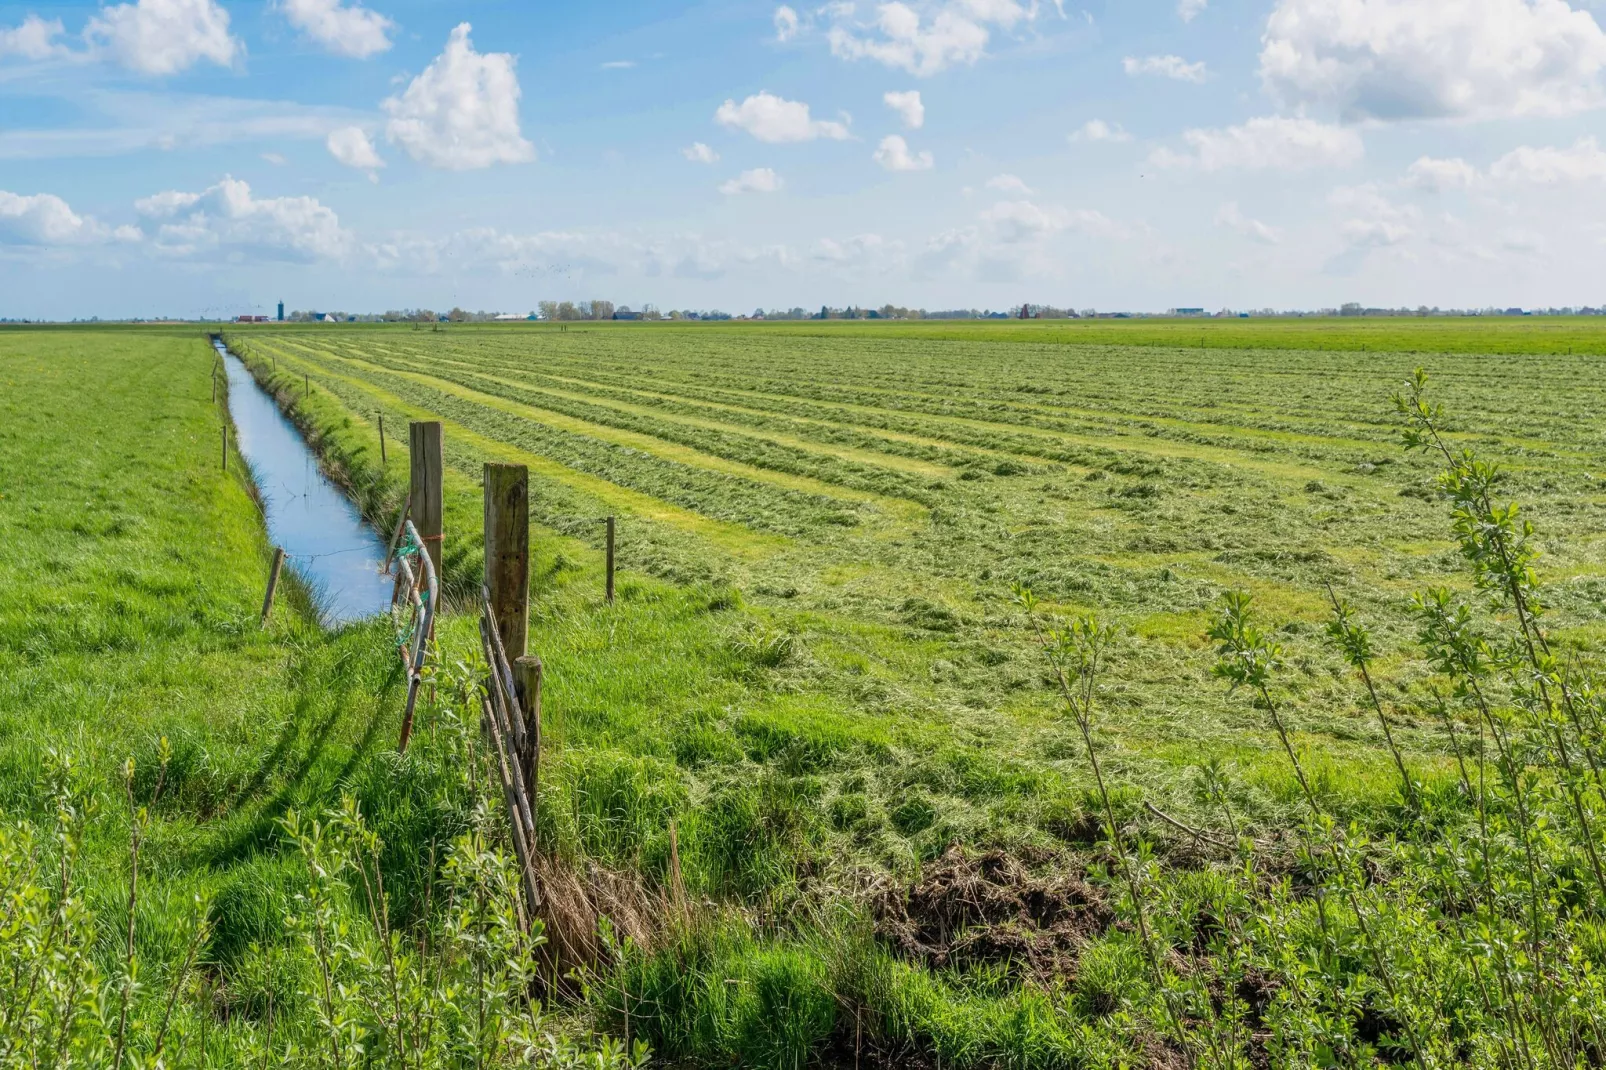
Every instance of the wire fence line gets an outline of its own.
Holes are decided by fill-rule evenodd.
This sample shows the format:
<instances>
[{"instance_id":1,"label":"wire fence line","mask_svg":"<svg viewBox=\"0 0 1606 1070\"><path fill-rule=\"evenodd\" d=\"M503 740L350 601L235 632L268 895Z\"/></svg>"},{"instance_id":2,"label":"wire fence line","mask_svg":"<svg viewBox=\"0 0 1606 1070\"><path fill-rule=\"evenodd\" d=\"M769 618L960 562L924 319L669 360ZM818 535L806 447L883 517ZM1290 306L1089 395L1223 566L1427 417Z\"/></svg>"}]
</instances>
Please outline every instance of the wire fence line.
<instances>
[{"instance_id":1,"label":"wire fence line","mask_svg":"<svg viewBox=\"0 0 1606 1070\"><path fill-rule=\"evenodd\" d=\"M408 514L408 510L404 510L385 563L387 572L393 563L397 571L397 580L393 594L391 612L398 625L397 650L410 679L398 748L405 753L411 735L418 694L422 683L426 657L434 634L440 598L440 590L434 564Z\"/></svg>"}]
</instances>

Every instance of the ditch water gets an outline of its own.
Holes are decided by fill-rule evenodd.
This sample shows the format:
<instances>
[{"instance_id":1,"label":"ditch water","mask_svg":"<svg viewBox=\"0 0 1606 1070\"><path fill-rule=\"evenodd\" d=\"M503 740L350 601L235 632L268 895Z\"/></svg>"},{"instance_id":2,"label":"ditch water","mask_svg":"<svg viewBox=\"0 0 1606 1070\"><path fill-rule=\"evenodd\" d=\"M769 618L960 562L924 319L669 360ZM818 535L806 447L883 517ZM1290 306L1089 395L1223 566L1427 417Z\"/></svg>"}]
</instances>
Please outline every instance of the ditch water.
<instances>
[{"instance_id":1,"label":"ditch water","mask_svg":"<svg viewBox=\"0 0 1606 1070\"><path fill-rule=\"evenodd\" d=\"M251 466L263 502L270 541L285 550L287 564L313 590L325 624L334 627L388 611L394 580L380 572L387 547L366 524L354 504L322 473L315 456L293 424L219 338L212 341L224 363L229 384L228 403L236 434L238 451Z\"/></svg>"}]
</instances>

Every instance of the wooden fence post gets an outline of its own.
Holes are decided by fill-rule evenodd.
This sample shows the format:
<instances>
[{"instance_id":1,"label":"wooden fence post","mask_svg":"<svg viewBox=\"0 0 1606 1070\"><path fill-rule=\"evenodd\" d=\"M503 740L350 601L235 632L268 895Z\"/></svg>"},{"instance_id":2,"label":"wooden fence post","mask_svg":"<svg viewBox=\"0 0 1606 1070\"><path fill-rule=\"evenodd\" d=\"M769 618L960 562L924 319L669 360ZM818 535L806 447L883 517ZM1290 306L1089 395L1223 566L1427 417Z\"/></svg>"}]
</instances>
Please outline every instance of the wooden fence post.
<instances>
[{"instance_id":1,"label":"wooden fence post","mask_svg":"<svg viewBox=\"0 0 1606 1070\"><path fill-rule=\"evenodd\" d=\"M283 549L279 547L275 547L272 563L261 614L261 627L266 628L274 602L275 594L285 556Z\"/></svg>"},{"instance_id":2,"label":"wooden fence post","mask_svg":"<svg viewBox=\"0 0 1606 1070\"><path fill-rule=\"evenodd\" d=\"M615 572L616 518L611 515L606 518L606 579L605 583L606 601L611 605L615 599Z\"/></svg>"},{"instance_id":3,"label":"wooden fence post","mask_svg":"<svg viewBox=\"0 0 1606 1070\"><path fill-rule=\"evenodd\" d=\"M541 716L543 665L539 656L527 655L516 658L512 667L516 694L525 719L525 752L519 756L532 814L539 814L539 775L541 744Z\"/></svg>"},{"instance_id":4,"label":"wooden fence post","mask_svg":"<svg viewBox=\"0 0 1606 1070\"><path fill-rule=\"evenodd\" d=\"M519 658L527 650L529 556L528 469L522 465L486 463L484 467L484 579L502 646L510 660Z\"/></svg>"},{"instance_id":5,"label":"wooden fence post","mask_svg":"<svg viewBox=\"0 0 1606 1070\"><path fill-rule=\"evenodd\" d=\"M304 373L304 398L310 394L310 373Z\"/></svg>"},{"instance_id":6,"label":"wooden fence post","mask_svg":"<svg viewBox=\"0 0 1606 1070\"><path fill-rule=\"evenodd\" d=\"M221 467L223 471L227 472L228 444L228 427L225 423L221 429L221 441L222 445L221 454Z\"/></svg>"},{"instance_id":7,"label":"wooden fence post","mask_svg":"<svg viewBox=\"0 0 1606 1070\"><path fill-rule=\"evenodd\" d=\"M436 421L410 423L410 517L439 577L442 566L441 556L443 532L443 477L442 424Z\"/></svg>"},{"instance_id":8,"label":"wooden fence post","mask_svg":"<svg viewBox=\"0 0 1606 1070\"><path fill-rule=\"evenodd\" d=\"M381 411L378 416L379 437L382 463L382 467L388 465L384 427L383 414Z\"/></svg>"}]
</instances>

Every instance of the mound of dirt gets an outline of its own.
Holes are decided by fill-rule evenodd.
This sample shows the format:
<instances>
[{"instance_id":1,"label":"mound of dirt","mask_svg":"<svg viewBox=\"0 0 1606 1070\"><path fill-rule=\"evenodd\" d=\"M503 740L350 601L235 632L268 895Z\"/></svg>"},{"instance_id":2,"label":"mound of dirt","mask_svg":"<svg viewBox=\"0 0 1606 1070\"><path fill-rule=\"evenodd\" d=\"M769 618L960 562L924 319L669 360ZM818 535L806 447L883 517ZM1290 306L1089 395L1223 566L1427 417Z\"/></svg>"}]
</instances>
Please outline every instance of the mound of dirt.
<instances>
[{"instance_id":1,"label":"mound of dirt","mask_svg":"<svg viewBox=\"0 0 1606 1070\"><path fill-rule=\"evenodd\" d=\"M907 957L932 967L1003 964L1019 975L1043 978L1072 975L1080 946L1115 922L1102 894L1081 879L1081 867L1065 857L1024 859L995 850L972 858L956 846L927 868L913 888L884 888L871 902L879 936Z\"/></svg>"}]
</instances>

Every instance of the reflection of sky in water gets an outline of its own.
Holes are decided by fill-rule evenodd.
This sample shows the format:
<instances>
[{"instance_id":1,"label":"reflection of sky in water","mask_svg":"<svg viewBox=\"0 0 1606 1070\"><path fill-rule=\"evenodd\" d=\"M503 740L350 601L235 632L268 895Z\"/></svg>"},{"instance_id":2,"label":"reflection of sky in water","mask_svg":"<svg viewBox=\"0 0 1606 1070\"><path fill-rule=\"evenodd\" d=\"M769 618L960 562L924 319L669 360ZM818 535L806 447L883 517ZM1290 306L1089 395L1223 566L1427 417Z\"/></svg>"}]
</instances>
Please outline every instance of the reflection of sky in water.
<instances>
[{"instance_id":1,"label":"reflection of sky in water","mask_svg":"<svg viewBox=\"0 0 1606 1070\"><path fill-rule=\"evenodd\" d=\"M386 549L382 540L364 524L357 509L320 471L315 457L293 425L255 382L243 364L217 343L228 373L230 413L236 430L238 450L251 465L265 506L270 540L285 550L290 566L315 590L327 624L338 625L385 611L390 602L393 580L378 573Z\"/></svg>"}]
</instances>

